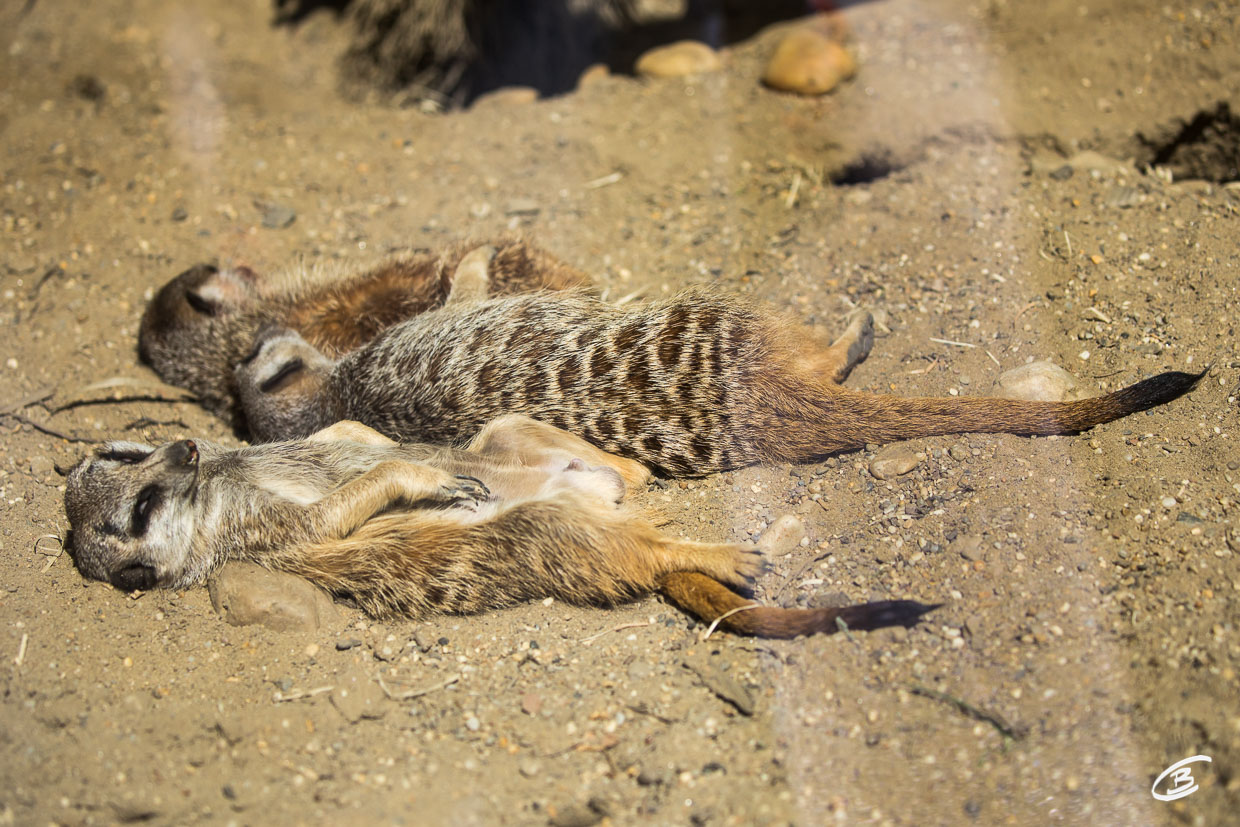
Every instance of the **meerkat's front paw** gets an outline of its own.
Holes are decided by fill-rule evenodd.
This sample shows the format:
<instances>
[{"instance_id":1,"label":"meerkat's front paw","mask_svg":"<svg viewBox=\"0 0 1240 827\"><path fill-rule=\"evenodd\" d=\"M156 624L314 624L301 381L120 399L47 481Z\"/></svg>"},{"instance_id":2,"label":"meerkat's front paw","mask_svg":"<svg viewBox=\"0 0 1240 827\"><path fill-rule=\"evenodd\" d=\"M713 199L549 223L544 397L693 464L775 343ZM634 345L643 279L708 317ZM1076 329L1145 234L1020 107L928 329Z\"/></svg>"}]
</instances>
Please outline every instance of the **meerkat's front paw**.
<instances>
[{"instance_id":1,"label":"meerkat's front paw","mask_svg":"<svg viewBox=\"0 0 1240 827\"><path fill-rule=\"evenodd\" d=\"M756 546L737 546L734 551L734 556L731 562L732 576L723 581L729 585L745 589L750 588L754 580L769 569L770 565L764 554Z\"/></svg>"},{"instance_id":2,"label":"meerkat's front paw","mask_svg":"<svg viewBox=\"0 0 1240 827\"><path fill-rule=\"evenodd\" d=\"M487 486L481 481L471 476L463 475L456 475L451 482L441 486L441 492L444 499L454 506L464 506L476 511L480 504L487 501L491 495Z\"/></svg>"}]
</instances>

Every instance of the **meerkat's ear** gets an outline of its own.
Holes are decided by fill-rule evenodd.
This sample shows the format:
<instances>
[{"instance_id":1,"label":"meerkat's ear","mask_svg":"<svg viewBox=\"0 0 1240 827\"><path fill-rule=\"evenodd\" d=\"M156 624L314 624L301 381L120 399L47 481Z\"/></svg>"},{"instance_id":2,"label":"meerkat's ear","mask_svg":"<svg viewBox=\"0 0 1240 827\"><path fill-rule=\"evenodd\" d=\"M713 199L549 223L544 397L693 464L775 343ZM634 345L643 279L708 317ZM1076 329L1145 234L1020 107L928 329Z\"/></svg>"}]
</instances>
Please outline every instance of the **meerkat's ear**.
<instances>
[{"instance_id":1,"label":"meerkat's ear","mask_svg":"<svg viewBox=\"0 0 1240 827\"><path fill-rule=\"evenodd\" d=\"M212 271L195 286L187 289L185 295L187 301L194 310L204 315L213 316L239 308L248 302L257 276L250 268L243 266L222 269L210 268Z\"/></svg>"}]
</instances>

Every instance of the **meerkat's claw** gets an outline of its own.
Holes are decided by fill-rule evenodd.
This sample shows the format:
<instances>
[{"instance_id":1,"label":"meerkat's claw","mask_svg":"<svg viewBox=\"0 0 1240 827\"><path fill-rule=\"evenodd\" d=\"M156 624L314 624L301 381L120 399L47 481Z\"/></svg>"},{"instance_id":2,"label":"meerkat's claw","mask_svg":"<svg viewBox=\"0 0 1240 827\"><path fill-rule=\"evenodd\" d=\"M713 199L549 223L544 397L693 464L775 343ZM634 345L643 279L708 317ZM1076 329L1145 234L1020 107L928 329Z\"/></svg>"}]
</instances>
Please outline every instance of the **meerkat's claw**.
<instances>
[{"instance_id":1,"label":"meerkat's claw","mask_svg":"<svg viewBox=\"0 0 1240 827\"><path fill-rule=\"evenodd\" d=\"M454 484L442 488L447 499L451 500L453 505L463 505L476 510L478 505L488 500L492 496L489 488L481 481L474 477L466 475L456 475Z\"/></svg>"},{"instance_id":2,"label":"meerkat's claw","mask_svg":"<svg viewBox=\"0 0 1240 827\"><path fill-rule=\"evenodd\" d=\"M770 563L762 552L754 546L739 546L736 551L733 565L734 571L734 577L729 584L747 589L755 579L770 569Z\"/></svg>"}]
</instances>

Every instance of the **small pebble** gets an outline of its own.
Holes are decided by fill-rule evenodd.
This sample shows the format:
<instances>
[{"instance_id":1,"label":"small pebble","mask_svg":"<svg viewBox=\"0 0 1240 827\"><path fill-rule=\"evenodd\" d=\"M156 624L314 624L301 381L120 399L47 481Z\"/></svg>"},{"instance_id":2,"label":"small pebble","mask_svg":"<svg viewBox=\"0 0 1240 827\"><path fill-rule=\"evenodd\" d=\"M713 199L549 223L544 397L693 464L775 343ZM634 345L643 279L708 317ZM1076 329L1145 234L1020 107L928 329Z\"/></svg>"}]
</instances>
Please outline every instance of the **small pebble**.
<instances>
[{"instance_id":1,"label":"small pebble","mask_svg":"<svg viewBox=\"0 0 1240 827\"><path fill-rule=\"evenodd\" d=\"M543 701L541 696L535 693L527 693L522 696L521 705L522 711L529 715L537 715L541 710L543 705Z\"/></svg>"},{"instance_id":2,"label":"small pebble","mask_svg":"<svg viewBox=\"0 0 1240 827\"><path fill-rule=\"evenodd\" d=\"M336 651L346 651L354 648L360 646L362 642L360 639L352 637L346 637L337 640L335 644Z\"/></svg>"},{"instance_id":3,"label":"small pebble","mask_svg":"<svg viewBox=\"0 0 1240 827\"><path fill-rule=\"evenodd\" d=\"M256 206L262 211L261 223L263 227L270 229L283 229L291 225L296 220L296 212L292 209L282 205L271 203L256 202Z\"/></svg>"},{"instance_id":4,"label":"small pebble","mask_svg":"<svg viewBox=\"0 0 1240 827\"><path fill-rule=\"evenodd\" d=\"M55 466L53 460L44 455L37 455L31 458L29 467L32 475L40 479L46 477L54 472Z\"/></svg>"},{"instance_id":5,"label":"small pebble","mask_svg":"<svg viewBox=\"0 0 1240 827\"><path fill-rule=\"evenodd\" d=\"M538 760L531 758L524 758L519 763L518 768L521 775L527 778L533 778L541 771L541 765Z\"/></svg>"},{"instance_id":6,"label":"small pebble","mask_svg":"<svg viewBox=\"0 0 1240 827\"><path fill-rule=\"evenodd\" d=\"M585 89L594 86L611 77L610 71L607 65L603 63L597 63L589 66L583 71L579 77L577 85L579 89Z\"/></svg>"},{"instance_id":7,"label":"small pebble","mask_svg":"<svg viewBox=\"0 0 1240 827\"><path fill-rule=\"evenodd\" d=\"M869 471L877 479L884 480L907 474L917 467L919 460L918 455L906 446L901 444L888 446L878 453L869 464Z\"/></svg>"},{"instance_id":8,"label":"small pebble","mask_svg":"<svg viewBox=\"0 0 1240 827\"><path fill-rule=\"evenodd\" d=\"M635 64L636 74L646 77L659 78L680 77L715 72L722 68L722 64L716 52L704 43L687 40L652 49L642 55Z\"/></svg>"},{"instance_id":9,"label":"small pebble","mask_svg":"<svg viewBox=\"0 0 1240 827\"><path fill-rule=\"evenodd\" d=\"M1162 497L1161 503L1163 507L1169 509L1175 506L1177 501L1174 497L1170 496Z\"/></svg>"},{"instance_id":10,"label":"small pebble","mask_svg":"<svg viewBox=\"0 0 1240 827\"><path fill-rule=\"evenodd\" d=\"M510 216L533 216L538 214L541 210L538 203L528 198L516 198L509 201L506 210L506 214Z\"/></svg>"},{"instance_id":11,"label":"small pebble","mask_svg":"<svg viewBox=\"0 0 1240 827\"><path fill-rule=\"evenodd\" d=\"M758 548L764 553L770 556L777 557L786 555L798 547L806 536L806 530L804 524L800 518L792 514L785 514L774 521L761 535L757 541Z\"/></svg>"},{"instance_id":12,"label":"small pebble","mask_svg":"<svg viewBox=\"0 0 1240 827\"><path fill-rule=\"evenodd\" d=\"M982 559L983 551L983 543L982 538L976 535L962 535L949 545L949 550L957 553L964 559L968 561L977 561Z\"/></svg>"}]
</instances>

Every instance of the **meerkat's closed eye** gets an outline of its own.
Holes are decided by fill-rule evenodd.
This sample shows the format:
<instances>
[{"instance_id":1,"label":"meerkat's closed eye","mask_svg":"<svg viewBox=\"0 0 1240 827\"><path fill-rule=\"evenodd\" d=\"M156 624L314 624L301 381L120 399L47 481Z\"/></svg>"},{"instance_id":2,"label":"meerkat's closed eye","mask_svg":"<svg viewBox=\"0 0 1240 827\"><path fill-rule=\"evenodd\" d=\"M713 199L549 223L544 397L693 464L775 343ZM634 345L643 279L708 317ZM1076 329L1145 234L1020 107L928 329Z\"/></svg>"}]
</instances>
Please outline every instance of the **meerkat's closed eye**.
<instances>
[{"instance_id":1,"label":"meerkat's closed eye","mask_svg":"<svg viewBox=\"0 0 1240 827\"><path fill-rule=\"evenodd\" d=\"M265 393L272 393L278 390L294 378L305 366L303 360L298 357L285 362L274 374L263 381L260 386L260 392Z\"/></svg>"},{"instance_id":2,"label":"meerkat's closed eye","mask_svg":"<svg viewBox=\"0 0 1240 827\"><path fill-rule=\"evenodd\" d=\"M146 532L152 511L158 505L162 498L162 489L157 485L151 484L141 490L136 499L131 520L131 533L135 536L142 536Z\"/></svg>"},{"instance_id":3,"label":"meerkat's closed eye","mask_svg":"<svg viewBox=\"0 0 1240 827\"><path fill-rule=\"evenodd\" d=\"M151 452L129 447L122 448L109 446L102 449L97 453L99 459L123 463L124 464L137 464L149 457Z\"/></svg>"},{"instance_id":4,"label":"meerkat's closed eye","mask_svg":"<svg viewBox=\"0 0 1240 827\"><path fill-rule=\"evenodd\" d=\"M219 305L194 291L188 290L185 295L188 304L196 311L204 315L211 316L215 316L219 310Z\"/></svg>"}]
</instances>

